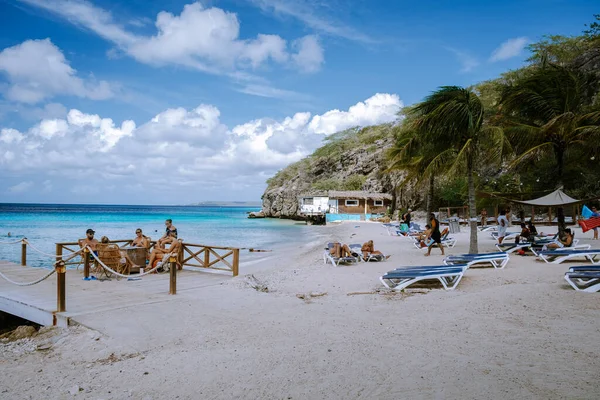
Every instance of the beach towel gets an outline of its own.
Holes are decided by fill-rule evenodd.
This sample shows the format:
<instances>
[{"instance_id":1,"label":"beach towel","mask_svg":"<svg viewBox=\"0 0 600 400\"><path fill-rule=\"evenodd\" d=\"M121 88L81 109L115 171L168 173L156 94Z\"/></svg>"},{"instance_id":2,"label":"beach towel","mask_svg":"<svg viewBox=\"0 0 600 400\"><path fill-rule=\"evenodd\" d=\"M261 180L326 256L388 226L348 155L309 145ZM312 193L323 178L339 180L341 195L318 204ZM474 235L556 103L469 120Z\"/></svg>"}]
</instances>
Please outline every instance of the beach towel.
<instances>
[{"instance_id":1,"label":"beach towel","mask_svg":"<svg viewBox=\"0 0 600 400\"><path fill-rule=\"evenodd\" d=\"M586 232L590 230L595 228L600 227L600 217L594 217L584 220L579 220L578 222L582 229L582 232Z\"/></svg>"}]
</instances>

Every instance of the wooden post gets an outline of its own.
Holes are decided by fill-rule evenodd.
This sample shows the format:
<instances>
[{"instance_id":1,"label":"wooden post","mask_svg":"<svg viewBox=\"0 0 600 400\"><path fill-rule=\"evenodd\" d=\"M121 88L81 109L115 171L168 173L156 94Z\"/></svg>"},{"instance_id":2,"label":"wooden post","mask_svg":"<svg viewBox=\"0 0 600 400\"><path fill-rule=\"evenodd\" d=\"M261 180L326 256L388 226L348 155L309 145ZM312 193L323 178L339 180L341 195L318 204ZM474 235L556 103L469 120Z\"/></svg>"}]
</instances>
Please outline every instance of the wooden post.
<instances>
[{"instance_id":1,"label":"wooden post","mask_svg":"<svg viewBox=\"0 0 600 400\"><path fill-rule=\"evenodd\" d=\"M239 248L235 248L237 249L233 249L233 277L238 276L239 272Z\"/></svg>"},{"instance_id":2,"label":"wooden post","mask_svg":"<svg viewBox=\"0 0 600 400\"><path fill-rule=\"evenodd\" d=\"M57 312L62 312L66 311L66 266L63 260L56 260L55 267L57 275Z\"/></svg>"},{"instance_id":3,"label":"wooden post","mask_svg":"<svg viewBox=\"0 0 600 400\"><path fill-rule=\"evenodd\" d=\"M26 254L27 250L26 245L26 238L22 240L21 255L21 264L22 266L26 266Z\"/></svg>"},{"instance_id":4,"label":"wooden post","mask_svg":"<svg viewBox=\"0 0 600 400\"><path fill-rule=\"evenodd\" d=\"M549 207L548 210L549 223L547 224L551 226L552 224L552 216L551 207Z\"/></svg>"},{"instance_id":5,"label":"wooden post","mask_svg":"<svg viewBox=\"0 0 600 400\"><path fill-rule=\"evenodd\" d=\"M209 249L207 248L205 248L204 253L204 268L208 268L208 266L210 262L210 256Z\"/></svg>"},{"instance_id":6,"label":"wooden post","mask_svg":"<svg viewBox=\"0 0 600 400\"><path fill-rule=\"evenodd\" d=\"M84 280L90 280L90 264L89 251L87 247L86 246L83 250L84 264Z\"/></svg>"},{"instance_id":7,"label":"wooden post","mask_svg":"<svg viewBox=\"0 0 600 400\"><path fill-rule=\"evenodd\" d=\"M169 258L170 266L169 273L170 271L170 285L169 294L174 295L176 294L176 285L177 263L177 256L173 255L172 254Z\"/></svg>"}]
</instances>

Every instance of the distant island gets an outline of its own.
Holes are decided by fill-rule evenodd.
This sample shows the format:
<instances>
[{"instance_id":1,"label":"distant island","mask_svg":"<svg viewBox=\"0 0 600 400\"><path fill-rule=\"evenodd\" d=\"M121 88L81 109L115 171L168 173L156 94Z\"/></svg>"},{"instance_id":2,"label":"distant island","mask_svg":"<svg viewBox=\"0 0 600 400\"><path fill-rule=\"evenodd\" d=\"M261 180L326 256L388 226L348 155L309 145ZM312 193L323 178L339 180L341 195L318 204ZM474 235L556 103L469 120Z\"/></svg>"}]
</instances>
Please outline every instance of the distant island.
<instances>
[{"instance_id":1,"label":"distant island","mask_svg":"<svg viewBox=\"0 0 600 400\"><path fill-rule=\"evenodd\" d=\"M217 206L226 207L234 207L232 206L241 207L253 207L262 208L262 202L258 201L206 201L190 204L187 206L206 206L219 207Z\"/></svg>"}]
</instances>

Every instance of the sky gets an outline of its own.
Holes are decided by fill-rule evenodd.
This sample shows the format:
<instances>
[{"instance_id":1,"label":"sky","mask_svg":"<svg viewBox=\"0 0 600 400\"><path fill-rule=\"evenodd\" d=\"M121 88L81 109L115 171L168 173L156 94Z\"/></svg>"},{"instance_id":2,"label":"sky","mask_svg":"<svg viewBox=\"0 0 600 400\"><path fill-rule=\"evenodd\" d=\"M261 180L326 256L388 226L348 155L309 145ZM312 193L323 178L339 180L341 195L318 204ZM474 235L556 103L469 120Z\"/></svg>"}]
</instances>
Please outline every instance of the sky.
<instances>
[{"instance_id":1,"label":"sky","mask_svg":"<svg viewBox=\"0 0 600 400\"><path fill-rule=\"evenodd\" d=\"M124 3L109 0L0 0L0 169L0 202L139 204L187 204L205 201L259 201L268 179L280 169L311 154L329 134L352 127L395 122L402 107L416 103L441 85L471 85L524 65L528 56L527 45L549 34L578 35L600 10L596 0L421 1L343 0L130 0Z\"/></svg>"}]
</instances>

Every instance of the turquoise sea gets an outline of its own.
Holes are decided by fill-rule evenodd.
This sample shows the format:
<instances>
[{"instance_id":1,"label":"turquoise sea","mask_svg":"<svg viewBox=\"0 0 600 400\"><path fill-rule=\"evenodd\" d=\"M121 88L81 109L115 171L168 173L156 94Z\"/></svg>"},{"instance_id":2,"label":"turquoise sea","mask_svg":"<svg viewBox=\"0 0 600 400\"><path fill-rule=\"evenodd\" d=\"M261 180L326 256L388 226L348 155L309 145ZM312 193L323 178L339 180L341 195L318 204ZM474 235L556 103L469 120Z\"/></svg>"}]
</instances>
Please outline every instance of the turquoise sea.
<instances>
[{"instance_id":1,"label":"turquoise sea","mask_svg":"<svg viewBox=\"0 0 600 400\"><path fill-rule=\"evenodd\" d=\"M135 238L135 228L142 228L144 234L155 240L164 234L164 219L171 218L178 230L179 238L189 243L217 246L268 249L287 243L293 243L305 238L309 227L299 222L275 219L247 219L247 212L259 210L255 208L228 206L221 207L211 206L149 206L127 205L70 205L48 204L5 204L0 204L0 243L12 241L25 237L39 249L49 253L55 254L55 242L74 242L84 237L87 228L95 229L98 241L104 235L113 240ZM0 259L20 263L21 245L0 245ZM29 249L27 264L31 266L50 266L49 259Z\"/></svg>"}]
</instances>

